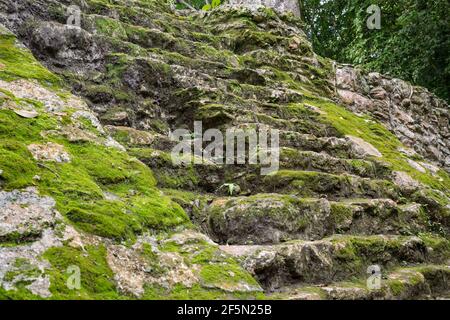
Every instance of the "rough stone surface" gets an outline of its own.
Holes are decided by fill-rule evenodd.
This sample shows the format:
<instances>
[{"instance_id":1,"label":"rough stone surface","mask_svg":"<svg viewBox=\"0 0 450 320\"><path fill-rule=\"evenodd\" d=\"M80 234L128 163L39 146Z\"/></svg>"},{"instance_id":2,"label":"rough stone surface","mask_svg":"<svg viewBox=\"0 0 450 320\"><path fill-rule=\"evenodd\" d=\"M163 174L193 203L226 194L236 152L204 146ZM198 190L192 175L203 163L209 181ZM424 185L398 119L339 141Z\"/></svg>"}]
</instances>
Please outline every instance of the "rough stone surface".
<instances>
[{"instance_id":1,"label":"rough stone surface","mask_svg":"<svg viewBox=\"0 0 450 320\"><path fill-rule=\"evenodd\" d=\"M263 4L280 12L295 11L296 1L234 1L237 6L222 5L208 12L176 11L163 0L84 1L81 28L66 25L67 0L0 0L0 21L11 29L25 47L0 25L1 48L29 48L35 57L59 77L80 99L63 90L28 53L25 70L0 53L0 142L0 187L5 198L7 235L0 242L0 295L24 294L24 282L32 293L48 298L54 292L56 297L97 298L263 298L267 294L289 299L396 299L444 297L448 292L449 177L441 168L445 166L442 155L448 145L448 113L441 102L421 88L414 88L413 93L401 81L343 66L337 67L337 89L334 85L333 61L315 55L297 17L259 8ZM204 128L280 129L280 171L262 178L258 165L218 165L208 162L173 165L170 153L176 143L168 138L170 133L181 128L189 131L187 142L198 141L193 133L193 121L202 121ZM50 198L35 194L37 203L17 205L9 196L32 192L17 188L32 185L56 199L65 223L51 217ZM65 290L63 278L72 259L80 262L85 277L82 292ZM380 265L385 276L382 293L369 292L364 285L368 265ZM70 156L71 163L54 164L45 161L62 161ZM385 127L394 132L405 144L394 138ZM35 67L43 74L29 74ZM346 108L335 98L339 93ZM374 119L361 116L368 111ZM18 140L13 136L17 122Z\"/></svg>"},{"instance_id":2,"label":"rough stone surface","mask_svg":"<svg viewBox=\"0 0 450 320\"><path fill-rule=\"evenodd\" d=\"M370 156L377 157L382 157L382 155L374 146L360 138L359 138L352 136L347 136L347 138L351 141L354 153L357 155L361 156L363 158Z\"/></svg>"},{"instance_id":3,"label":"rough stone surface","mask_svg":"<svg viewBox=\"0 0 450 320\"><path fill-rule=\"evenodd\" d=\"M26 288L35 295L43 297L51 297L49 276L45 272L50 266L48 262L42 258L42 254L52 247L62 246L64 241L72 242L76 239L81 242L79 234L71 227L65 225L62 221L62 216L55 210L55 201L49 197L43 197L38 194L35 188L29 188L23 191L0 192L0 286L7 290L15 290L18 283L27 283ZM14 235L14 239L17 243L13 246L2 246L2 241L8 241L12 232ZM62 232L56 232L57 227Z\"/></svg>"},{"instance_id":4,"label":"rough stone surface","mask_svg":"<svg viewBox=\"0 0 450 320\"><path fill-rule=\"evenodd\" d=\"M300 8L297 0L293 0L227 0L227 4L234 7L241 7L241 6L249 8L252 10L256 10L261 7L268 7L282 13L291 13L298 16L300 15Z\"/></svg>"},{"instance_id":5,"label":"rough stone surface","mask_svg":"<svg viewBox=\"0 0 450 320\"><path fill-rule=\"evenodd\" d=\"M16 236L18 238L39 237L44 230L52 226L55 222L57 213L54 208L55 204L54 200L48 197L40 197L35 188L29 188L23 192L19 191L6 192L0 191L0 239L5 239Z\"/></svg>"},{"instance_id":6,"label":"rough stone surface","mask_svg":"<svg viewBox=\"0 0 450 320\"><path fill-rule=\"evenodd\" d=\"M355 111L368 113L384 123L407 146L412 148L420 154L430 160L438 163L450 172L450 116L448 104L423 88L415 87L404 81L375 73L367 73L350 66L339 66L336 72L338 94L342 101Z\"/></svg>"},{"instance_id":7,"label":"rough stone surface","mask_svg":"<svg viewBox=\"0 0 450 320\"><path fill-rule=\"evenodd\" d=\"M415 180L410 177L407 173L403 172L394 172L394 183L401 188L404 188L405 190L412 191L417 190L420 184Z\"/></svg>"},{"instance_id":8,"label":"rough stone surface","mask_svg":"<svg viewBox=\"0 0 450 320\"><path fill-rule=\"evenodd\" d=\"M325 199L310 202L288 197L282 197L275 195L265 195L257 197L245 198L217 199L206 209L210 211L210 227L219 242L225 242L231 244L256 244L277 243L294 239L305 238L314 239L321 238L327 231L326 222L330 214L330 203Z\"/></svg>"},{"instance_id":9,"label":"rough stone surface","mask_svg":"<svg viewBox=\"0 0 450 320\"><path fill-rule=\"evenodd\" d=\"M65 151L63 146L55 143L48 142L44 145L34 144L28 145L28 149L32 154L35 159L39 161L50 161L60 163L66 162L70 162L70 155Z\"/></svg>"}]
</instances>

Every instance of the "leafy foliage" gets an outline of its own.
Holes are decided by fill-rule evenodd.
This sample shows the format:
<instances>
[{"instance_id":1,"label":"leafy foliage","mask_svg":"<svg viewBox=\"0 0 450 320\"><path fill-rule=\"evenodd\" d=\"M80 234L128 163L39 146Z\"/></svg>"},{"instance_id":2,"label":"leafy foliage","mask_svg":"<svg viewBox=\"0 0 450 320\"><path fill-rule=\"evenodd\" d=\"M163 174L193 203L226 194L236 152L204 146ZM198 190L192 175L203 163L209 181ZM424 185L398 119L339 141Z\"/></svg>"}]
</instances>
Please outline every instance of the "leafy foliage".
<instances>
[{"instance_id":1,"label":"leafy foliage","mask_svg":"<svg viewBox=\"0 0 450 320\"><path fill-rule=\"evenodd\" d=\"M182 1L176 1L175 0L177 9L185 9L189 7L187 6L190 6L195 9L200 10L208 11L217 7L221 4L221 0L184 0Z\"/></svg>"},{"instance_id":2,"label":"leafy foliage","mask_svg":"<svg viewBox=\"0 0 450 320\"><path fill-rule=\"evenodd\" d=\"M370 69L408 80L418 85L425 86L443 98L450 100L450 90L448 84L450 80L450 23L448 15L450 8L450 2L446 0L427 1L423 0L356 0L342 1L320 0L301 0L303 15L307 25L307 31L313 43L316 52L341 62L359 64ZM381 8L381 30L370 30L365 23L371 14L367 12L367 8L374 4Z\"/></svg>"},{"instance_id":3,"label":"leafy foliage","mask_svg":"<svg viewBox=\"0 0 450 320\"><path fill-rule=\"evenodd\" d=\"M232 196L240 191L240 189L239 185L232 183L225 183L218 189L226 188L229 195Z\"/></svg>"},{"instance_id":4,"label":"leafy foliage","mask_svg":"<svg viewBox=\"0 0 450 320\"><path fill-rule=\"evenodd\" d=\"M213 9L217 7L221 4L221 1L219 0L212 0L211 4L208 4L208 3L203 6L202 10L208 11L209 10Z\"/></svg>"}]
</instances>

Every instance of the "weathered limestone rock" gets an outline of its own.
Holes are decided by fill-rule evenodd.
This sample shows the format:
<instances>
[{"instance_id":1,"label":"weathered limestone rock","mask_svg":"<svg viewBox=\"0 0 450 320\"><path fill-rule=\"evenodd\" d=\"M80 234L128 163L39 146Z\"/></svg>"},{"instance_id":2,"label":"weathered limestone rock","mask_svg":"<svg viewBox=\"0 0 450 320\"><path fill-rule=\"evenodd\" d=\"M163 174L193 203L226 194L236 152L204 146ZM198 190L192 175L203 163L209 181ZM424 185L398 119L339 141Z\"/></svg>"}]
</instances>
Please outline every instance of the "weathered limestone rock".
<instances>
[{"instance_id":1,"label":"weathered limestone rock","mask_svg":"<svg viewBox=\"0 0 450 320\"><path fill-rule=\"evenodd\" d=\"M205 248L217 251L216 259L224 260L230 257L221 252L217 246L206 236L191 230L186 230L161 241L149 236L141 236L134 245L128 248L122 245L108 245L107 260L113 272L115 280L120 291L139 297L143 296L145 286L150 285L167 288L172 288L177 285L189 288L198 285L214 289L219 289L230 292L250 292L261 291L260 286L254 283L250 283L243 278L236 282L218 277L212 282L204 279L202 271L205 267L198 263L187 263L186 255L194 259L198 255L202 255ZM179 252L165 250L165 246L175 246ZM228 277L232 279L236 275L229 271Z\"/></svg>"},{"instance_id":2,"label":"weathered limestone rock","mask_svg":"<svg viewBox=\"0 0 450 320\"><path fill-rule=\"evenodd\" d=\"M238 198L220 199L215 200L207 210L209 214L209 222L212 232L221 243L240 244L256 244L277 243L298 238L313 239L322 237L327 231L327 223L330 213L330 203L325 199L314 201L304 200L289 196L281 196L274 194Z\"/></svg>"},{"instance_id":3,"label":"weathered limestone rock","mask_svg":"<svg viewBox=\"0 0 450 320\"><path fill-rule=\"evenodd\" d=\"M352 143L352 147L355 154L363 158L370 156L377 157L382 157L382 155L374 146L360 138L352 136L347 136L347 137Z\"/></svg>"},{"instance_id":4,"label":"weathered limestone rock","mask_svg":"<svg viewBox=\"0 0 450 320\"><path fill-rule=\"evenodd\" d=\"M0 239L13 241L23 239L35 238L40 236L44 229L51 227L55 222L57 216L57 212L54 208L55 204L54 200L48 197L40 197L35 188L29 188L23 192L19 191L6 192L0 191Z\"/></svg>"},{"instance_id":5,"label":"weathered limestone rock","mask_svg":"<svg viewBox=\"0 0 450 320\"><path fill-rule=\"evenodd\" d=\"M396 185L405 190L410 191L414 191L418 189L420 185L417 181L411 178L407 173L398 171L393 173L394 177L393 176L393 181Z\"/></svg>"},{"instance_id":6,"label":"weathered limestone rock","mask_svg":"<svg viewBox=\"0 0 450 320\"><path fill-rule=\"evenodd\" d=\"M345 104L352 110L359 113L369 113L382 122L407 146L412 148L421 155L432 161L437 162L450 173L450 109L448 104L423 88L415 87L404 81L375 73L367 73L350 66L346 65L338 67L336 71L337 89L338 95Z\"/></svg>"},{"instance_id":7,"label":"weathered limestone rock","mask_svg":"<svg viewBox=\"0 0 450 320\"><path fill-rule=\"evenodd\" d=\"M240 7L241 6L249 8L252 10L256 10L261 7L268 7L273 9L278 12L285 13L292 13L297 16L300 16L300 8L297 0L228 0L227 3L228 5L236 7Z\"/></svg>"},{"instance_id":8,"label":"weathered limestone rock","mask_svg":"<svg viewBox=\"0 0 450 320\"><path fill-rule=\"evenodd\" d=\"M46 298L57 285L57 298L80 297L76 291L67 292L63 282L52 280L66 277L66 263L82 265L82 274L94 284L83 282L82 298L153 298L158 297L229 298L256 297L264 288L266 293L281 286L313 286L309 293L300 291L292 297L337 299L374 298L365 290L335 281L364 281L368 265L380 264L384 270L406 265L447 262L448 256L447 228L449 207L446 194L448 177L431 164L426 166L420 158L420 144L438 160L449 136L437 134L446 119L434 111L430 120L419 110L422 119L415 116L417 106L433 106L423 93L409 94L409 87L377 74L362 75L338 67L338 93L355 113L369 112L391 128L417 151L406 151L409 161L400 152L401 144L382 141L392 136L376 122L354 116L335 102L331 62L315 55L298 19L260 8L265 5L279 12L298 14L296 1L230 1L244 10L223 6L205 13L171 11L166 0L131 0L133 11L123 1L95 1L95 5L83 7L81 29L65 26L67 1L50 0L44 1L15 0L19 9L14 11L10 0L0 0L0 21L13 29L34 55L87 100L87 104L39 79L0 82L0 130L7 143L0 139L0 188L13 185L10 165L24 149L27 162L20 169L32 168L19 182L40 187L54 196L71 227L52 227L57 222L41 223L24 206L7 215L19 231L25 214L25 225L36 225L36 235L0 247L0 287L13 290L25 281L30 291ZM169 154L173 147L167 133L179 128L191 129L194 120L202 120L207 128L274 128L282 130L280 172L264 179L255 173L254 166L173 165ZM398 290L403 298L412 297L408 292L429 293L422 278L414 286L409 283L417 274L412 277L390 277L389 281L400 281L405 290ZM34 164L39 161L60 161L66 150L70 150L71 165ZM220 185L240 185L241 192L225 198ZM193 228L180 208L159 195L164 193L177 202L198 226ZM47 128L27 140L29 122ZM14 123L21 126L25 142L13 139ZM27 77L37 63L30 54L31 64L17 78ZM8 61L0 54L0 73L16 60ZM209 237L193 230L201 230L224 245L219 248ZM385 294L375 298L395 298L388 287ZM45 139L64 142L57 146L46 144ZM449 281L443 276L437 277L445 289ZM40 102L26 107L20 99ZM56 185L49 187L51 174L55 174ZM401 173L392 174L392 170L407 170L411 176ZM25 151L31 143L35 159ZM391 100L396 107L391 110L385 103ZM119 153L101 146L112 147L125 152ZM399 237L400 233L422 237ZM142 165L136 158L151 168L154 174ZM10 34L1 44L9 44ZM420 138L419 148L412 143ZM19 116L8 110L20 110Z\"/></svg>"},{"instance_id":9,"label":"weathered limestone rock","mask_svg":"<svg viewBox=\"0 0 450 320\"><path fill-rule=\"evenodd\" d=\"M407 160L407 161L411 167L412 167L418 171L424 173L426 172L425 168L423 166L416 162L410 159Z\"/></svg>"},{"instance_id":10,"label":"weathered limestone rock","mask_svg":"<svg viewBox=\"0 0 450 320\"><path fill-rule=\"evenodd\" d=\"M51 296L50 289L50 277L44 272L51 266L41 255L50 248L62 246L64 242L81 245L80 236L76 230L64 224L61 215L55 210L55 202L52 198L40 196L35 188L30 187L22 191L16 190L9 192L0 191L0 286L7 290L15 290L18 284L26 283L25 287L32 293L38 296L46 298ZM1 246L4 241L16 244L12 246Z\"/></svg>"},{"instance_id":11,"label":"weathered limestone rock","mask_svg":"<svg viewBox=\"0 0 450 320\"><path fill-rule=\"evenodd\" d=\"M32 153L33 157L38 161L50 161L59 163L70 162L70 155L65 151L63 146L52 142L49 142L43 145L36 144L32 144L28 146L28 150Z\"/></svg>"},{"instance_id":12,"label":"weathered limestone rock","mask_svg":"<svg viewBox=\"0 0 450 320\"><path fill-rule=\"evenodd\" d=\"M380 236L365 237L351 236L337 236L313 242L305 241L296 241L281 245L265 246L250 246L243 250L235 250L233 245L223 249L242 260L245 268L250 272L256 275L266 288L275 289L292 281L292 278L301 278L303 283L316 283L325 284L345 278L350 272L354 277L357 273L366 274L366 267L357 267L372 265L371 261L380 264L388 264L397 261L403 261L420 263L428 260L440 262L439 254L428 250L422 240L416 237ZM379 250L381 245L385 250Z\"/></svg>"}]
</instances>

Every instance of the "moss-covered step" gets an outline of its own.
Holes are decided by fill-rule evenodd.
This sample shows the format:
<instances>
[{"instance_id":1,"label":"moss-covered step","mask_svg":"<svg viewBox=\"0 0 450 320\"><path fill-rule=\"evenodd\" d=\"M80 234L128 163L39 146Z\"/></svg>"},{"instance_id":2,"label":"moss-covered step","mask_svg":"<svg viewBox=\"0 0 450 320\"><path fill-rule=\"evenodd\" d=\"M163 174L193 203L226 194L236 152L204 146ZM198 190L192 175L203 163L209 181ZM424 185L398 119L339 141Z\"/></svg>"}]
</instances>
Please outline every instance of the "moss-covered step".
<instances>
[{"instance_id":1,"label":"moss-covered step","mask_svg":"<svg viewBox=\"0 0 450 320\"><path fill-rule=\"evenodd\" d=\"M206 237L192 231L192 225L183 209L158 189L151 170L141 162L126 152L125 148L107 134L97 118L84 102L46 78L40 81L19 70L14 61L0 52L2 67L0 71L0 202L5 208L3 215L12 230L1 228L0 258L0 298L9 299L123 299L167 297L176 298L192 298L196 295L201 298L262 298L261 288L254 278ZM13 36L1 30L0 44L10 52L23 57L21 68L28 70L33 68L45 70ZM79 267L81 274L81 286L79 290L71 290L67 285L69 274L66 269L74 265ZM146 281L135 281L141 277Z\"/></svg>"},{"instance_id":2,"label":"moss-covered step","mask_svg":"<svg viewBox=\"0 0 450 320\"><path fill-rule=\"evenodd\" d=\"M62 298L76 297L83 298L97 294L100 299L102 294L107 292L107 285L116 292L116 299L228 299L244 298L251 299L264 297L260 285L232 258L221 250L205 236L191 230L185 230L174 233L141 236L133 245L129 246L116 244L108 244L96 251L91 246L87 249L89 253L95 253L99 256L83 257L80 251L74 248L66 247L52 249L45 253L44 257L48 259L52 266L49 272L52 285L51 290L55 296ZM81 283L83 290L78 292L65 288L65 270L69 264L77 264L81 266L81 272L86 275ZM105 274L99 274L101 265L104 269Z\"/></svg>"},{"instance_id":3,"label":"moss-covered step","mask_svg":"<svg viewBox=\"0 0 450 320\"><path fill-rule=\"evenodd\" d=\"M411 203L404 205L399 205L391 199L347 199L340 202L335 202L324 199L302 198L290 195L268 194L258 194L253 196L241 197L215 198L210 205L203 208L202 216L208 221L207 226L208 232L217 242L225 244L275 244L297 239L310 240L317 240L336 233L363 235L385 234L390 235L415 235L421 232L434 231L439 227L439 222L419 204Z\"/></svg>"},{"instance_id":4,"label":"moss-covered step","mask_svg":"<svg viewBox=\"0 0 450 320\"><path fill-rule=\"evenodd\" d=\"M338 281L343 281L352 277L359 277L365 274L369 266L378 265L384 270L397 267L401 264L445 263L450 256L450 242L446 239L427 234L422 234L417 237L376 235L378 236L360 236L338 235L318 241L294 241L284 244L272 246L222 246L222 249L241 260L242 265L249 271L254 274L266 290L273 290L293 283L314 284L328 284Z\"/></svg>"},{"instance_id":5,"label":"moss-covered step","mask_svg":"<svg viewBox=\"0 0 450 320\"><path fill-rule=\"evenodd\" d=\"M323 153L319 153L311 151L301 151L290 148L281 148L280 153L280 168L287 169L306 170L324 172L335 174L342 174L346 173L356 175L363 177L378 178L388 178L390 173L383 164L374 160L372 161L360 159L348 159L336 158Z\"/></svg>"},{"instance_id":6,"label":"moss-covered step","mask_svg":"<svg viewBox=\"0 0 450 320\"><path fill-rule=\"evenodd\" d=\"M271 294L270 298L276 299L293 300L384 300L437 299L448 296L450 292L450 267L446 265L420 265L409 267L402 267L380 273L380 287L369 290L368 283L369 274L364 278L329 284L322 286L289 286Z\"/></svg>"},{"instance_id":7,"label":"moss-covered step","mask_svg":"<svg viewBox=\"0 0 450 320\"><path fill-rule=\"evenodd\" d=\"M193 191L199 191L213 193L226 181L225 177L226 171L222 165L217 165L211 162L202 162L200 158L198 164L194 163L195 159L189 156L182 159L187 162L178 164L174 163L171 153L149 148L131 148L129 152L152 169L157 182L159 186L164 188L181 189Z\"/></svg>"},{"instance_id":8,"label":"moss-covered step","mask_svg":"<svg viewBox=\"0 0 450 320\"><path fill-rule=\"evenodd\" d=\"M154 132L150 130L139 130L126 126L118 126L106 125L105 129L114 139L120 143L129 150L136 148L149 148L155 150L159 150L167 153L172 151L173 147L177 145L177 142L171 140L169 136Z\"/></svg>"},{"instance_id":9,"label":"moss-covered step","mask_svg":"<svg viewBox=\"0 0 450 320\"><path fill-rule=\"evenodd\" d=\"M339 158L353 158L354 154L351 143L347 138L327 137L316 137L311 134L303 134L296 132L286 131L280 131L280 146L291 148L303 151L325 152L331 156Z\"/></svg>"},{"instance_id":10,"label":"moss-covered step","mask_svg":"<svg viewBox=\"0 0 450 320\"><path fill-rule=\"evenodd\" d=\"M396 200L402 195L401 190L389 180L362 178L354 175L344 174L339 175L314 171L281 170L277 172L264 177L254 177L262 181L249 181L249 185L251 192L266 192L289 193L295 194L306 197L326 197L331 200L360 197L358 198L388 198Z\"/></svg>"}]
</instances>

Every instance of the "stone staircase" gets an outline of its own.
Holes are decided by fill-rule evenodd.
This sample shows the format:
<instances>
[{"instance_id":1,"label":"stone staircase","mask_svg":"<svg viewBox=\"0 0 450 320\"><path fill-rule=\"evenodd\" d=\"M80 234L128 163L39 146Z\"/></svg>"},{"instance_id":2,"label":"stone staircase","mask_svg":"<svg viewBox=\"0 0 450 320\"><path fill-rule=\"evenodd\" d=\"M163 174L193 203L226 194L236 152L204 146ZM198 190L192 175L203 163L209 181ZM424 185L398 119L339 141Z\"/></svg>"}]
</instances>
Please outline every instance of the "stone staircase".
<instances>
[{"instance_id":1,"label":"stone staircase","mask_svg":"<svg viewBox=\"0 0 450 320\"><path fill-rule=\"evenodd\" d=\"M125 146L129 152L151 168L161 188L184 208L199 228L254 275L272 299L399 299L448 297L450 268L449 215L450 178L444 171L420 173L408 166L408 179L396 179L410 159L392 146L402 145L389 131L369 118L348 112L334 97L332 62L315 55L296 18L288 15L278 15L268 8L256 11L228 8L215 10L207 14L182 12L173 13L163 1L133 1L133 6L124 6L123 1L88 0L82 11L82 30L76 30L65 25L65 8L69 1L48 1L47 11L38 11L40 1L27 1L27 10L15 17L3 15L0 21L17 32L35 55L53 71L63 76L76 93L83 95L114 138ZM269 127L280 130L280 171L261 177L258 165L219 165L208 163L176 166L171 162L170 153L174 143L168 139L168 133L178 128L192 129L194 121L203 121L204 130L211 128L225 129L232 126L247 128ZM379 264L383 275L381 290L369 290L366 285L367 267ZM358 126L351 136L353 123L373 129L368 139ZM222 187L226 183L240 187L233 195ZM338 123L347 120L349 127L343 129ZM383 149L370 143L380 139Z\"/></svg>"}]
</instances>

